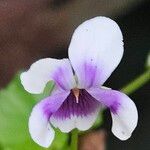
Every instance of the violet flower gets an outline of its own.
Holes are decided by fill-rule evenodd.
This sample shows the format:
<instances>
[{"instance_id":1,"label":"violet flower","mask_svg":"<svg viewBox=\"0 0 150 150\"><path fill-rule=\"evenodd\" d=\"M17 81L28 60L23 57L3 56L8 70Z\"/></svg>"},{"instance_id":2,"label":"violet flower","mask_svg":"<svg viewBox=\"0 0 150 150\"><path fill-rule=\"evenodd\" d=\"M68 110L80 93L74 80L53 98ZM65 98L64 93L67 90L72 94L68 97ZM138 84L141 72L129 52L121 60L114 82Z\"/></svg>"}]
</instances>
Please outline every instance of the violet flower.
<instances>
[{"instance_id":1,"label":"violet flower","mask_svg":"<svg viewBox=\"0 0 150 150\"><path fill-rule=\"evenodd\" d=\"M69 49L69 59L61 59L61 60L50 58L41 59L33 64L28 71L21 74L21 81L26 91L36 94L42 93L48 81L54 80L55 84L55 87L50 96L44 99L33 108L29 121L29 130L32 138L35 142L44 147L48 147L52 143L55 134L52 125L62 131L67 133L76 128L82 131L87 130L93 125L100 111L105 107L109 108L112 118L112 133L121 140L125 140L129 138L137 125L138 117L137 109L133 101L126 95L120 92L102 86L114 70L118 65L122 57L124 49L123 46L123 39L121 31L118 25L111 19L104 17L96 17L81 24L75 31L72 37Z\"/></svg>"}]
</instances>

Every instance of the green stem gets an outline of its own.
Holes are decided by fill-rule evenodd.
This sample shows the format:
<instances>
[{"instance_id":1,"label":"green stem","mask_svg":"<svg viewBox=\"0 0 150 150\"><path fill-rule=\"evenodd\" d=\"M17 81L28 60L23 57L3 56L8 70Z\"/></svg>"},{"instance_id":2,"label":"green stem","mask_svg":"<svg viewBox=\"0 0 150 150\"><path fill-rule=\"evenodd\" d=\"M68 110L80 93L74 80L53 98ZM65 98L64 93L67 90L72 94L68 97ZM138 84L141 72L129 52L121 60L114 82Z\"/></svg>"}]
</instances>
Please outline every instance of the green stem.
<instances>
[{"instance_id":1,"label":"green stem","mask_svg":"<svg viewBox=\"0 0 150 150\"><path fill-rule=\"evenodd\" d=\"M130 94L131 94L135 91L141 87L147 82L150 80L150 69L146 71L141 75L139 76L131 82L121 89L121 91L129 95Z\"/></svg>"},{"instance_id":2,"label":"green stem","mask_svg":"<svg viewBox=\"0 0 150 150\"><path fill-rule=\"evenodd\" d=\"M77 150L78 148L78 131L79 130L75 129L71 132L71 150Z\"/></svg>"}]
</instances>

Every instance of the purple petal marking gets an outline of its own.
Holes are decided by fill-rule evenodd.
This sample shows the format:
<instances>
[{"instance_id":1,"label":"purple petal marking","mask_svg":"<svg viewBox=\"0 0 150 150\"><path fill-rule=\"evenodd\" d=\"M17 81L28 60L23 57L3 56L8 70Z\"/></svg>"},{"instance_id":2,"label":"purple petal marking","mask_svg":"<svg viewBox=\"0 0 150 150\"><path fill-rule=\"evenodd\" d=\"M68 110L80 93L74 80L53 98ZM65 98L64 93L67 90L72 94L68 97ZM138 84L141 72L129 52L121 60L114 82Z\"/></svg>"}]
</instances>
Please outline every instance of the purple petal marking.
<instances>
[{"instance_id":1,"label":"purple petal marking","mask_svg":"<svg viewBox=\"0 0 150 150\"><path fill-rule=\"evenodd\" d=\"M113 114L117 114L117 112L120 106L120 103L118 101L114 101L114 103L109 106L110 110Z\"/></svg>"},{"instance_id":2,"label":"purple petal marking","mask_svg":"<svg viewBox=\"0 0 150 150\"><path fill-rule=\"evenodd\" d=\"M66 74L63 73L68 71L64 69L66 68L63 68L59 67L55 73L54 72L53 78L57 85L63 89L66 90L65 82L66 83L65 81L67 80L66 77L67 77Z\"/></svg>"},{"instance_id":3,"label":"purple petal marking","mask_svg":"<svg viewBox=\"0 0 150 150\"><path fill-rule=\"evenodd\" d=\"M91 62L85 62L81 65L80 66L78 70L80 70L77 75L78 79L79 86L82 90L83 87L83 89L87 89L93 87L98 87L102 78L104 77L102 77L103 75L102 68L93 62L92 58L90 61Z\"/></svg>"},{"instance_id":4,"label":"purple petal marking","mask_svg":"<svg viewBox=\"0 0 150 150\"><path fill-rule=\"evenodd\" d=\"M87 90L95 99L96 99L101 103L109 108L110 108L110 110L113 114L117 114L118 111L121 105L121 100L119 92L114 90L108 89L92 88Z\"/></svg>"},{"instance_id":5,"label":"purple petal marking","mask_svg":"<svg viewBox=\"0 0 150 150\"><path fill-rule=\"evenodd\" d=\"M42 109L43 115L43 116L47 118L48 119L50 118L53 113L57 111L62 104L69 94L71 92L67 92L63 91L57 93L55 90L54 94L53 94L50 96L46 98L37 104L39 107L41 111Z\"/></svg>"},{"instance_id":6,"label":"purple petal marking","mask_svg":"<svg viewBox=\"0 0 150 150\"><path fill-rule=\"evenodd\" d=\"M75 88L76 84L73 72L71 65L69 61L65 62L67 63L62 64L62 66L60 66L56 67L56 68L52 75L51 74L51 78L55 81L56 85L60 87L61 89L66 90L67 90L67 91L72 89Z\"/></svg>"},{"instance_id":7,"label":"purple petal marking","mask_svg":"<svg viewBox=\"0 0 150 150\"><path fill-rule=\"evenodd\" d=\"M69 95L58 110L54 113L53 112L53 117L60 119L64 119L69 118L73 115L74 116L83 116L83 117L88 115L96 111L101 105L97 100L90 95L87 91L82 89L81 91L80 89L79 100L77 104L76 99L72 91L71 91Z\"/></svg>"},{"instance_id":8,"label":"purple petal marking","mask_svg":"<svg viewBox=\"0 0 150 150\"><path fill-rule=\"evenodd\" d=\"M89 88L94 84L96 76L97 68L97 66L96 65L92 65L88 63L85 63L84 66L85 76L85 80L87 84L87 88Z\"/></svg>"}]
</instances>

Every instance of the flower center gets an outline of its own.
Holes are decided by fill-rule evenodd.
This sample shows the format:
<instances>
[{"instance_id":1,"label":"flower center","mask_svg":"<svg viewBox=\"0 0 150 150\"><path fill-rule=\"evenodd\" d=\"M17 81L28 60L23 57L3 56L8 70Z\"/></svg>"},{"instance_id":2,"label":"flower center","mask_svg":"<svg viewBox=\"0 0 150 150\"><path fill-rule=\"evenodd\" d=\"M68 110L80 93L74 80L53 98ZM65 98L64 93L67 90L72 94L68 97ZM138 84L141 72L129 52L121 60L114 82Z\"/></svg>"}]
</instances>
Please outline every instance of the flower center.
<instances>
[{"instance_id":1,"label":"flower center","mask_svg":"<svg viewBox=\"0 0 150 150\"><path fill-rule=\"evenodd\" d=\"M72 88L72 91L76 99L76 103L79 103L79 99L80 91L78 88L74 88L73 90Z\"/></svg>"},{"instance_id":2,"label":"flower center","mask_svg":"<svg viewBox=\"0 0 150 150\"><path fill-rule=\"evenodd\" d=\"M78 89L76 90L72 89L70 93L61 106L56 112L52 114L53 118L57 119L55 120L62 119L62 120L66 119L70 118L70 119L75 116L76 117L80 117L80 119L85 116L93 115L93 113L97 112L101 106L101 104L94 98L84 89ZM79 92L74 92L74 91L78 91ZM46 106L47 108L47 105Z\"/></svg>"}]
</instances>

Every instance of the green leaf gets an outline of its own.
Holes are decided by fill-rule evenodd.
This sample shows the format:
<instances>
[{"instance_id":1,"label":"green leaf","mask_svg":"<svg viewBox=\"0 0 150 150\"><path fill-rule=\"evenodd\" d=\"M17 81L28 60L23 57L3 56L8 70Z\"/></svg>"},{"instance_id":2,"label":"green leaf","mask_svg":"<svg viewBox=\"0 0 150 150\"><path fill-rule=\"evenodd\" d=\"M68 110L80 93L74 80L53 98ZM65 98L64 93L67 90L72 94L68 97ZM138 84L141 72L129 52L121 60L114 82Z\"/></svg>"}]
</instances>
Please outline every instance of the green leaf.
<instances>
[{"instance_id":1,"label":"green leaf","mask_svg":"<svg viewBox=\"0 0 150 150\"><path fill-rule=\"evenodd\" d=\"M99 128L103 123L103 114L104 110L101 110L99 113L99 115L96 120L93 126L92 125L92 129Z\"/></svg>"},{"instance_id":2,"label":"green leaf","mask_svg":"<svg viewBox=\"0 0 150 150\"><path fill-rule=\"evenodd\" d=\"M43 150L45 149L39 146L35 143L33 141L30 137L28 129L28 119L34 105L41 99L49 95L54 86L53 82L48 83L48 84L43 94L37 95L32 95L26 92L23 88L20 82L19 75L17 75L8 86L8 87L0 91L0 150L30 150L28 149L37 150ZM68 135L62 133L57 130L56 129L56 134L55 139L52 145L49 149L54 150L62 150L62 148L66 145L68 137Z\"/></svg>"}]
</instances>

